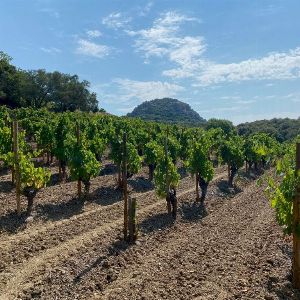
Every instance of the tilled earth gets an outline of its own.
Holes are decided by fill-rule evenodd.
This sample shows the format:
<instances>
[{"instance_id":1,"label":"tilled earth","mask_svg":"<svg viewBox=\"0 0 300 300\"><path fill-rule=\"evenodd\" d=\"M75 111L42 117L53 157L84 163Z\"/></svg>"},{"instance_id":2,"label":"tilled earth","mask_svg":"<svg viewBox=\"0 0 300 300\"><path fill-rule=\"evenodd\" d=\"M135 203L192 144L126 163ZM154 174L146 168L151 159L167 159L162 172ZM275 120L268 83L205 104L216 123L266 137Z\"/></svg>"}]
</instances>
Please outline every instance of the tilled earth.
<instances>
[{"instance_id":1,"label":"tilled earth","mask_svg":"<svg viewBox=\"0 0 300 300\"><path fill-rule=\"evenodd\" d=\"M188 299L300 299L300 295L291 287L291 243L283 235L275 220L274 214L263 192L263 188L256 185L256 181L241 174L235 189L228 189L226 182L226 170L221 168L216 171L215 179L210 185L205 205L195 204L194 179L183 174L178 190L178 214L176 222L166 214L166 202L156 196L152 184L148 181L146 167L129 181L131 196L137 198L139 233L138 241L134 246L122 241L123 210L122 195L115 187L115 169L107 163L102 175L92 181L90 198L86 202L76 199L76 181L57 185L54 174L53 185L40 191L37 197L33 217L26 221L25 215L17 219L14 212L15 204L14 192L9 183L10 174L2 174L0 181L0 239L0 299Z\"/></svg>"}]
</instances>

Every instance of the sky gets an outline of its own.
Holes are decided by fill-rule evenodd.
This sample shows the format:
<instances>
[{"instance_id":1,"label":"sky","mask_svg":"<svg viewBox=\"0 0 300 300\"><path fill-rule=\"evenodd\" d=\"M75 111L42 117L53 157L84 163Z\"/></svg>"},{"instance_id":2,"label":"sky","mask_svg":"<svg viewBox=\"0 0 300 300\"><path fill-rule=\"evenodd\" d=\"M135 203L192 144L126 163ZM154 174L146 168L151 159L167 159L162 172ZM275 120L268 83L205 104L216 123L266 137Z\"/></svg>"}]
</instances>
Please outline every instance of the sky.
<instances>
[{"instance_id":1,"label":"sky","mask_svg":"<svg viewBox=\"0 0 300 300\"><path fill-rule=\"evenodd\" d=\"M235 124L261 119L270 119L276 117L298 118L300 114L300 0L294 0L104 0L0 0L0 50L5 52L13 58L13 64L23 69L45 69L51 72L57 70L64 73L79 75L81 80L87 80L91 83L90 90L97 93L100 106L110 113L124 116L140 103L157 98L169 97L178 99L187 103L204 118L222 118L230 120Z\"/></svg>"}]
</instances>

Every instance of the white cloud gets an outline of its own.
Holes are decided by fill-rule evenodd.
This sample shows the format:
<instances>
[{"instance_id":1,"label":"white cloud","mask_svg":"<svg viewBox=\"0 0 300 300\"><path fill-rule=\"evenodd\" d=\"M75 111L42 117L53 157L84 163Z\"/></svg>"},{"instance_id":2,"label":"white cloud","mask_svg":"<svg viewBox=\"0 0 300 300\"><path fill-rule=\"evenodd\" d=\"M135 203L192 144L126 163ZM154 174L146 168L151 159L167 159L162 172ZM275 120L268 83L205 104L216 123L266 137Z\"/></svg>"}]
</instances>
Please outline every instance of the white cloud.
<instances>
[{"instance_id":1,"label":"white cloud","mask_svg":"<svg viewBox=\"0 0 300 300\"><path fill-rule=\"evenodd\" d=\"M105 16L102 20L102 24L106 26L115 30L122 28L125 28L131 21L132 19L133 18L124 16L122 13L118 12L116 13L112 13L106 17Z\"/></svg>"},{"instance_id":2,"label":"white cloud","mask_svg":"<svg viewBox=\"0 0 300 300\"><path fill-rule=\"evenodd\" d=\"M87 34L89 38L96 38L101 36L103 34L98 30L87 30L86 33Z\"/></svg>"},{"instance_id":3,"label":"white cloud","mask_svg":"<svg viewBox=\"0 0 300 300\"><path fill-rule=\"evenodd\" d=\"M186 22L200 22L200 20L183 15L176 12L167 12L154 21L152 27L136 31L132 31L126 30L127 34L135 38L135 45L136 51L141 52L145 58L145 62L149 62L150 57L166 58L177 67L162 71L162 75L177 79L189 78L193 80L193 87L201 86L202 87L231 82L238 82L250 80L282 80L300 78L300 47L284 52L272 52L261 58L253 58L234 63L222 64L208 60L203 55L207 48L204 38L200 36L181 35L181 25Z\"/></svg>"},{"instance_id":4,"label":"white cloud","mask_svg":"<svg viewBox=\"0 0 300 300\"><path fill-rule=\"evenodd\" d=\"M125 109L129 107L133 107L147 100L151 100L157 98L169 97L173 97L185 89L181 86L177 85L166 82L156 81L140 81L132 80L128 79L116 78L109 84L98 84L92 86L92 90L96 92L103 103L110 106L114 106L118 105L118 109Z\"/></svg>"},{"instance_id":5,"label":"white cloud","mask_svg":"<svg viewBox=\"0 0 300 300\"><path fill-rule=\"evenodd\" d=\"M259 59L250 59L237 63L225 64L209 63L203 68L203 64L199 64L198 70L195 69L193 74L200 85L204 86L226 82L236 82L248 80L280 80L298 78L300 77L300 48L296 48L285 53L271 53L266 56Z\"/></svg>"},{"instance_id":6,"label":"white cloud","mask_svg":"<svg viewBox=\"0 0 300 300\"><path fill-rule=\"evenodd\" d=\"M146 16L150 11L153 5L153 2L148 2L144 8L138 8L140 9L139 16Z\"/></svg>"},{"instance_id":7,"label":"white cloud","mask_svg":"<svg viewBox=\"0 0 300 300\"><path fill-rule=\"evenodd\" d=\"M111 48L105 45L97 44L88 40L80 39L78 41L78 46L76 50L77 53L80 54L93 57L102 58L106 56L111 53Z\"/></svg>"},{"instance_id":8,"label":"white cloud","mask_svg":"<svg viewBox=\"0 0 300 300\"><path fill-rule=\"evenodd\" d=\"M122 100L126 102L127 101L132 99L136 99L142 102L146 100L151 100L157 98L171 97L176 95L177 93L185 89L181 86L177 85L166 82L156 81L137 81L126 79L115 79L114 82L118 87Z\"/></svg>"},{"instance_id":9,"label":"white cloud","mask_svg":"<svg viewBox=\"0 0 300 300\"><path fill-rule=\"evenodd\" d=\"M41 47L40 50L46 53L53 54L60 53L61 51L61 50L55 47L48 47L50 48Z\"/></svg>"},{"instance_id":10,"label":"white cloud","mask_svg":"<svg viewBox=\"0 0 300 300\"><path fill-rule=\"evenodd\" d=\"M142 52L147 62L152 57L161 57L166 56L169 60L182 66L186 66L184 70L188 70L193 63L194 59L202 54L206 47L203 37L182 36L180 33L180 25L189 21L199 22L200 20L193 18L174 12L167 12L153 22L152 28L135 31L126 31L128 35L136 38L135 43L135 47L138 52Z\"/></svg>"}]
</instances>

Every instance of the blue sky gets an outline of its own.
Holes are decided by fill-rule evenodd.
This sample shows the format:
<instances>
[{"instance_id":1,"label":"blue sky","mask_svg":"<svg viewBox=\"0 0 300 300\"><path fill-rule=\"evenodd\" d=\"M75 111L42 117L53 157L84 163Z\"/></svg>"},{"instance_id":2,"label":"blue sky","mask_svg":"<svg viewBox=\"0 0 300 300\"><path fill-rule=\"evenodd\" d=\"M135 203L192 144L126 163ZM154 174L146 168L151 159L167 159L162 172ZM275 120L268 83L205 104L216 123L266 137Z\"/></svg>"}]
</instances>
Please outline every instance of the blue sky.
<instances>
[{"instance_id":1,"label":"blue sky","mask_svg":"<svg viewBox=\"0 0 300 300\"><path fill-rule=\"evenodd\" d=\"M101 107L114 114L123 115L145 100L163 97L173 97L186 102L204 118L226 118L237 124L242 122L277 117L299 118L300 114L300 0L294 0L161 0L134 0L130 1L118 0L0 0L0 49L13 57L13 63L23 69L45 69L49 71L58 70L65 73L76 74L91 82L91 90L97 93Z\"/></svg>"}]
</instances>

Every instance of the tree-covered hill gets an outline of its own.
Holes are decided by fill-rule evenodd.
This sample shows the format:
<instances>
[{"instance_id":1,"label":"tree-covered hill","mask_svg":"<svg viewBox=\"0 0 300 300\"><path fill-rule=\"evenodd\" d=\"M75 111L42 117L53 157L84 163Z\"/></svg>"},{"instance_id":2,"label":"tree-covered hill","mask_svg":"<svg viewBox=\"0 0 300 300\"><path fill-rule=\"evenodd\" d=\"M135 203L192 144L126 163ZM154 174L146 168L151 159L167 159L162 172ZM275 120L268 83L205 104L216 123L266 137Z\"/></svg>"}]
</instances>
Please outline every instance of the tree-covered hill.
<instances>
[{"instance_id":1,"label":"tree-covered hill","mask_svg":"<svg viewBox=\"0 0 300 300\"><path fill-rule=\"evenodd\" d=\"M249 135L253 133L262 132L269 134L274 137L280 142L293 139L298 135L300 135L300 118L296 119L283 118L283 119L276 118L269 120L261 120L252 122L242 123L237 126L238 133L241 135Z\"/></svg>"},{"instance_id":2,"label":"tree-covered hill","mask_svg":"<svg viewBox=\"0 0 300 300\"><path fill-rule=\"evenodd\" d=\"M132 117L138 117L144 120L148 120L155 121L173 123L180 123L185 124L198 125L206 122L206 120L199 116L199 114L192 109L189 105L176 99L168 98L164 98L162 99L156 99L149 101L144 102L136 107L131 113L127 114L127 116Z\"/></svg>"}]
</instances>

